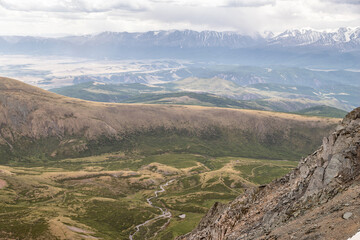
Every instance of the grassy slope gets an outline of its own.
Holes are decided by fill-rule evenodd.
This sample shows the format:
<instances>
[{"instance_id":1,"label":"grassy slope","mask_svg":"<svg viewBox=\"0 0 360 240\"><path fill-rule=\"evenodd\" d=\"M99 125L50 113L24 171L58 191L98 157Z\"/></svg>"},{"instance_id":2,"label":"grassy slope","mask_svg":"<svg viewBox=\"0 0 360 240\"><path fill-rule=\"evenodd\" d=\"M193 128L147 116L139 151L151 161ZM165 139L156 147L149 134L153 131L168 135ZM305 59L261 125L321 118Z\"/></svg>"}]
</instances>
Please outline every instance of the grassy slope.
<instances>
[{"instance_id":1,"label":"grassy slope","mask_svg":"<svg viewBox=\"0 0 360 240\"><path fill-rule=\"evenodd\" d=\"M315 116L327 117L340 118L344 118L347 113L346 111L339 109L322 105L324 106L317 106L309 108L307 108L293 113L295 113L304 115Z\"/></svg>"},{"instance_id":2,"label":"grassy slope","mask_svg":"<svg viewBox=\"0 0 360 240\"><path fill-rule=\"evenodd\" d=\"M241 193L248 187L260 183L266 183L283 174L296 165L294 161L271 161L262 159L234 158L229 157L211 158L202 155L172 153L149 155L127 155L123 153L113 153L94 157L70 159L48 163L40 167L12 167L0 166L0 178L6 181L7 185L0 190L0 202L2 217L0 221L0 238L43 239L82 239L86 236L98 237L104 239L128 239L128 235L134 231L134 226L147 220L159 214L158 210L149 206L146 202L146 198L152 196L160 184L171 179L176 179L159 198L152 201L158 206L164 206L170 210L173 216L168 226L157 234L156 239L172 239L193 229L203 215L215 201L227 202L233 199ZM134 239L143 239L145 235L153 239L157 227L162 225L163 220L151 222L136 235ZM185 219L178 218L179 214L187 214ZM261 169L254 176L254 170ZM77 232L80 228L84 232Z\"/></svg>"},{"instance_id":3,"label":"grassy slope","mask_svg":"<svg viewBox=\"0 0 360 240\"><path fill-rule=\"evenodd\" d=\"M150 86L142 84L131 84L107 85L95 84L91 82L52 90L57 93L67 96L88 100L104 102L118 102L145 103L178 104L222 107L259 109L286 112L292 112L319 105L326 105L344 109L348 109L349 105L339 99L351 102L349 98L356 96L353 90L349 89L343 92L351 92L350 95L332 93L329 95L309 87L276 83L269 84L265 83L253 84L246 87L242 87L232 82L218 78L204 79L206 78L187 78L185 79L164 84L159 84L155 86Z\"/></svg>"},{"instance_id":4,"label":"grassy slope","mask_svg":"<svg viewBox=\"0 0 360 240\"><path fill-rule=\"evenodd\" d=\"M217 107L234 108L253 109L266 110L262 106L258 105L254 102L246 101L240 101L211 94L204 93L186 92L176 92L174 93L150 94L145 94L128 99L126 102L131 103L136 103L159 104L174 104L189 105L208 106Z\"/></svg>"},{"instance_id":5,"label":"grassy slope","mask_svg":"<svg viewBox=\"0 0 360 240\"><path fill-rule=\"evenodd\" d=\"M138 96L141 94L159 92L161 92L163 89L159 87L152 87L142 84L135 83L131 84L111 85L105 85L99 84L92 82L88 82L70 86L61 88L53 89L51 91L62 95L91 101L106 102L123 102L133 97Z\"/></svg>"},{"instance_id":6,"label":"grassy slope","mask_svg":"<svg viewBox=\"0 0 360 240\"><path fill-rule=\"evenodd\" d=\"M144 154L171 152L199 153L211 156L245 156L263 158L296 159L307 154L316 148L321 139L338 120L259 111L201 107L193 106L142 105L120 104L111 104L88 102L64 97L29 86L13 80L3 79L0 83L1 92L0 97L0 110L3 114L0 117L2 144L0 148L3 153L2 162L15 161L38 162L70 156L85 156L116 151L140 152Z\"/></svg>"},{"instance_id":7,"label":"grassy slope","mask_svg":"<svg viewBox=\"0 0 360 240\"><path fill-rule=\"evenodd\" d=\"M6 186L0 190L0 201L2 217L0 221L0 238L43 239L83 239L84 235L108 239L128 239L128 234L134 231L134 226L157 215L159 211L146 203L146 198L153 195L160 184L170 179L177 179L154 203L169 209L173 216L168 227L160 231L163 220L152 222L135 235L135 239L152 238L158 230L156 239L172 239L191 230L215 201L226 202L232 200L250 186L266 183L282 175L296 165L296 161L282 161L269 159L296 159L309 153L319 145L322 138L339 119L320 118L260 111L182 106L111 104L88 102L59 96L9 79L0 79L0 102L1 148L4 154L0 155L0 161L8 166L0 166L0 179L6 181ZM179 214L187 214L185 219L178 218Z\"/></svg>"},{"instance_id":8,"label":"grassy slope","mask_svg":"<svg viewBox=\"0 0 360 240\"><path fill-rule=\"evenodd\" d=\"M133 103L166 104L172 104L195 105L204 106L223 107L267 110L254 102L240 101L207 93L197 93L196 91L202 90L211 92L209 89L222 89L223 93L230 89L234 91L239 88L230 82L226 82L223 87L217 86L207 86L207 90L203 86L206 81L202 79L202 84L194 84L192 90L196 92L185 92L175 87L175 83L165 84L160 87L152 87L142 84L122 84L118 85L112 84L103 85L90 82L51 90L52 92L67 96L86 100L102 102ZM185 84L185 89L187 89L189 84ZM184 80L176 84L182 84ZM230 86L226 89L226 84ZM188 82L189 78L185 80Z\"/></svg>"},{"instance_id":9,"label":"grassy slope","mask_svg":"<svg viewBox=\"0 0 360 240\"><path fill-rule=\"evenodd\" d=\"M202 78L191 78L193 77L180 80L169 83L162 85L167 89L178 91L187 91L204 92L211 93L222 96L237 97L241 96L245 89L242 87L230 81L219 78L206 79Z\"/></svg>"}]
</instances>

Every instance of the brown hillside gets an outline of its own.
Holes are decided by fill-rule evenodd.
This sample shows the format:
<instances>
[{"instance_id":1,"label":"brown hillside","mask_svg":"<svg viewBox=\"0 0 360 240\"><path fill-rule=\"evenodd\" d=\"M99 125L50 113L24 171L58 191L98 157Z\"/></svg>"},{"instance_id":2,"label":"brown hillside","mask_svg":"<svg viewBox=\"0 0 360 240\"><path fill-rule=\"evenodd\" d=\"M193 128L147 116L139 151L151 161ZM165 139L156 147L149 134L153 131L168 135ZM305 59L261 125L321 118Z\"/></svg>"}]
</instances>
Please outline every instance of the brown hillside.
<instances>
[{"instance_id":1,"label":"brown hillside","mask_svg":"<svg viewBox=\"0 0 360 240\"><path fill-rule=\"evenodd\" d=\"M59 140L59 145L64 144L65 138L72 137L82 138L81 147L73 150L80 151L86 148L87 141L95 140L101 137L116 139L121 139L132 134L145 133L160 128L164 131L185 131L193 136L202 136L203 132L218 128L225 129L229 132L250 132L257 140L272 144L276 139L272 137L274 133L285 139L290 138L289 134L293 129L304 130L304 138L308 139L313 144L321 138L314 133L326 132L340 120L332 119L300 116L296 115L258 111L186 106L145 105L135 104L116 104L91 102L65 97L39 89L15 80L6 78L0 78L0 146L6 146L10 149L14 148L18 140L26 138L28 142L38 139L55 138Z\"/></svg>"}]
</instances>

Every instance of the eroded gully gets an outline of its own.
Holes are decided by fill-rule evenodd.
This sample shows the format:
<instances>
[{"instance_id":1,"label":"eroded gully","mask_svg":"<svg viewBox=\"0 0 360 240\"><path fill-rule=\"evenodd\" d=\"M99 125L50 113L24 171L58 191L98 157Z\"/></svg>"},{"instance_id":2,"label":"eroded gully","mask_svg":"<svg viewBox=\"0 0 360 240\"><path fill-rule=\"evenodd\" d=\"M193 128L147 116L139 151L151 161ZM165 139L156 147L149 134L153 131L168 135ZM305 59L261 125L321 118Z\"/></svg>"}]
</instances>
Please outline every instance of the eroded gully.
<instances>
[{"instance_id":1,"label":"eroded gully","mask_svg":"<svg viewBox=\"0 0 360 240\"><path fill-rule=\"evenodd\" d=\"M169 185L176 180L174 179L169 181L164 184L160 185L160 190L157 190L154 192L154 196L147 198L147 200L148 204L155 208L159 209L161 212L161 214L140 224L136 226L135 227L135 232L129 235L129 239L132 240L133 240L134 235L140 230L140 227L144 226L153 221L162 218L167 218L168 220L160 229L167 225L170 220L172 216L171 212L168 209L159 207L154 205L151 200L158 197L158 194L166 191L164 187L168 186Z\"/></svg>"}]
</instances>

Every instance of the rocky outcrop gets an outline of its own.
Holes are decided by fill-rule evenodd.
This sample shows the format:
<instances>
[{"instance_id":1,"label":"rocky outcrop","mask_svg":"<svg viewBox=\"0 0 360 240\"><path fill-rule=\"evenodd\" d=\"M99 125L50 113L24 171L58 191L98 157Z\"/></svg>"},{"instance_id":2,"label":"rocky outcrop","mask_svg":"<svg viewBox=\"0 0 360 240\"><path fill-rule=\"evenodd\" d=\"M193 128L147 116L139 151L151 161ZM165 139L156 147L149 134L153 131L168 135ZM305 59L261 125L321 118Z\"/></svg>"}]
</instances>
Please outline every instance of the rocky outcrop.
<instances>
[{"instance_id":1,"label":"rocky outcrop","mask_svg":"<svg viewBox=\"0 0 360 240\"><path fill-rule=\"evenodd\" d=\"M297 168L285 176L265 186L250 189L227 205L215 204L205 217L201 221L197 228L187 235L179 237L178 239L197 240L203 239L210 240L260 239L346 239L356 233L360 227L360 183L360 107L348 114L332 134L324 138L322 146L311 155L301 160Z\"/></svg>"}]
</instances>

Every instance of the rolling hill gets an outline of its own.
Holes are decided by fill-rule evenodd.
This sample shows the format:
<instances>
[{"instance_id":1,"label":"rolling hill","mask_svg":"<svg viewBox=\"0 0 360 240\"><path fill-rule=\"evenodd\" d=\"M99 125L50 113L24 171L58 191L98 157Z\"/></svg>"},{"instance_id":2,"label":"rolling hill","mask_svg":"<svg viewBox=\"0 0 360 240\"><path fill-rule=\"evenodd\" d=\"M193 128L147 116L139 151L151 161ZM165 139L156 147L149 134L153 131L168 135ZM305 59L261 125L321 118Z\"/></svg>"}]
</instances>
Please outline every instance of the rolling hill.
<instances>
[{"instance_id":1,"label":"rolling hill","mask_svg":"<svg viewBox=\"0 0 360 240\"><path fill-rule=\"evenodd\" d=\"M117 239L146 239L169 240L189 232L195 227L214 202L228 203L249 188L266 183L287 173L297 165L296 159L313 151L321 142L321 138L333 128L340 119L303 116L290 114L251 110L193 106L101 103L87 101L66 97L42 90L12 79L0 78L0 212L0 239L82 239L86 238ZM160 208L168 214L162 216Z\"/></svg>"},{"instance_id":2,"label":"rolling hill","mask_svg":"<svg viewBox=\"0 0 360 240\"><path fill-rule=\"evenodd\" d=\"M348 109L348 105L337 99L320 92L312 88L292 85L274 84L253 84L246 87L242 87L231 81L218 78L205 79L203 78L185 78L185 79L163 84L157 84L149 85L136 83L130 84L109 84L102 82L87 82L50 90L51 91L66 96L87 100L103 102L132 103L163 104L194 105L235 108L239 108L285 112L294 112L311 107L322 105L326 105L342 109Z\"/></svg>"},{"instance_id":3,"label":"rolling hill","mask_svg":"<svg viewBox=\"0 0 360 240\"><path fill-rule=\"evenodd\" d=\"M89 102L65 97L36 88L11 79L2 78L0 83L1 93L0 97L1 105L1 152L7 156L18 158L25 153L38 156L40 152L50 158L57 158L61 156L75 156L83 154L88 155L114 150L145 151L172 151L199 152L210 155L255 155L260 157L281 158L295 158L311 150L316 146L322 131L327 131L338 120L302 117L294 115L279 114L258 111L184 106L114 104ZM153 146L149 149L149 141ZM159 140L154 142L155 137Z\"/></svg>"},{"instance_id":4,"label":"rolling hill","mask_svg":"<svg viewBox=\"0 0 360 240\"><path fill-rule=\"evenodd\" d=\"M317 107L312 107L301 110L297 112L293 112L296 113L306 115L314 116L331 117L338 118L342 118L346 116L347 112L342 110L327 106L315 106Z\"/></svg>"}]
</instances>

